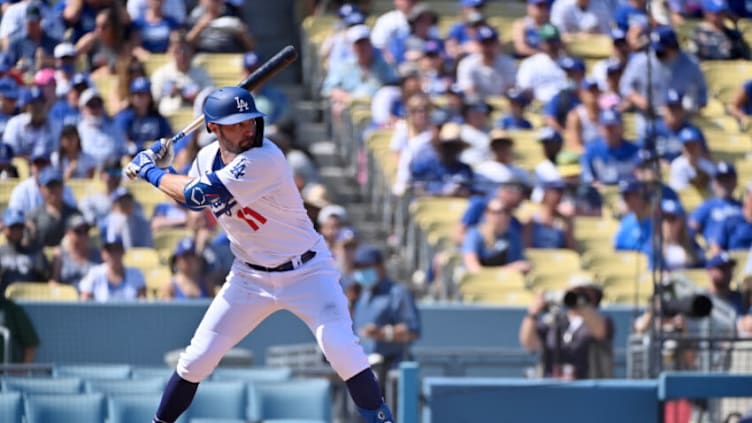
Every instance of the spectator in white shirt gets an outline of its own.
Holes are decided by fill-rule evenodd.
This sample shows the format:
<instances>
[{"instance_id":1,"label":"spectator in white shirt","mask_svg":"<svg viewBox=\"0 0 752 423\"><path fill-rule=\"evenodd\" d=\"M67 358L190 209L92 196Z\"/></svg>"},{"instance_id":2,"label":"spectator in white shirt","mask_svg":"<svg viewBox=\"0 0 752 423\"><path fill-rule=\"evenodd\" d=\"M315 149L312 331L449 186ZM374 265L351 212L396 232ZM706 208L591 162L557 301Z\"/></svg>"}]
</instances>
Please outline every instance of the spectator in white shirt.
<instances>
[{"instance_id":1,"label":"spectator in white shirt","mask_svg":"<svg viewBox=\"0 0 752 423\"><path fill-rule=\"evenodd\" d=\"M496 128L489 133L489 153L485 159L474 166L474 172L476 173L477 187L480 191L489 192L493 192L493 187L498 185L500 178L507 178L509 174L513 180L526 187L530 187L530 178L528 172L514 164L514 147L515 143L509 132Z\"/></svg>"},{"instance_id":2,"label":"spectator in white shirt","mask_svg":"<svg viewBox=\"0 0 752 423\"><path fill-rule=\"evenodd\" d=\"M125 250L121 239L115 238L113 239L105 239L101 253L104 263L93 267L89 271L79 284L79 289L81 300L91 300L99 302L122 301L131 301L146 298L146 284L142 272L138 269L125 266L123 260Z\"/></svg>"},{"instance_id":3,"label":"spectator in white shirt","mask_svg":"<svg viewBox=\"0 0 752 423\"><path fill-rule=\"evenodd\" d=\"M501 52L498 34L491 26L482 26L476 30L476 39L480 45L480 51L464 58L459 62L457 72L457 83L466 95L476 95L482 97L503 95L508 89L514 86L516 77L516 68L514 60Z\"/></svg>"},{"instance_id":4,"label":"spectator in white shirt","mask_svg":"<svg viewBox=\"0 0 752 423\"><path fill-rule=\"evenodd\" d=\"M81 112L81 120L77 126L83 151L94 158L98 166L103 165L106 161L119 159L127 154L125 134L120 129L106 113L102 97L95 88L88 88L81 93L79 100L79 108Z\"/></svg>"},{"instance_id":5,"label":"spectator in white shirt","mask_svg":"<svg viewBox=\"0 0 752 423\"><path fill-rule=\"evenodd\" d=\"M25 180L17 184L12 190L7 208L29 211L41 207L44 203L44 199L39 186L39 176L42 170L51 165L50 156L43 149L39 149L31 155L30 164L30 171L31 175ZM76 206L76 199L71 189L66 186L63 191L63 201L70 206Z\"/></svg>"},{"instance_id":6,"label":"spectator in white shirt","mask_svg":"<svg viewBox=\"0 0 752 423\"><path fill-rule=\"evenodd\" d=\"M573 36L577 36L585 34L607 34L610 29L612 21L610 12L601 0L558 0L553 3L551 11L551 23L557 26L562 33L565 40Z\"/></svg>"},{"instance_id":7,"label":"spectator in white shirt","mask_svg":"<svg viewBox=\"0 0 752 423\"><path fill-rule=\"evenodd\" d=\"M591 77L595 78L599 83L601 90L605 91L608 87L607 79L608 67L616 64L620 64L622 68L626 66L631 50L627 41L627 35L622 29L614 28L610 32L613 49L610 57L596 62L591 71Z\"/></svg>"},{"instance_id":8,"label":"spectator in white shirt","mask_svg":"<svg viewBox=\"0 0 752 423\"><path fill-rule=\"evenodd\" d=\"M670 187L675 190L679 191L694 186L698 191L702 192L709 189L711 181L714 175L716 166L712 161L707 158L702 143L703 137L699 130L691 126L687 126L679 132L679 139L682 143L682 154L674 159L671 163L670 168Z\"/></svg>"},{"instance_id":9,"label":"spectator in white shirt","mask_svg":"<svg viewBox=\"0 0 752 423\"><path fill-rule=\"evenodd\" d=\"M463 151L460 156L460 160L472 167L486 160L490 157L489 118L493 108L488 104L478 98L468 98L462 108L462 113L464 122L461 126L461 137L469 145Z\"/></svg>"},{"instance_id":10,"label":"spectator in white shirt","mask_svg":"<svg viewBox=\"0 0 752 423\"><path fill-rule=\"evenodd\" d=\"M558 61L563 54L563 47L558 29L553 24L544 24L539 31L539 35L541 52L525 59L521 62L517 74L517 84L521 89L532 91L535 98L542 103L547 103L562 89L566 87L568 83L567 76L564 70L559 66Z\"/></svg>"},{"instance_id":11,"label":"spectator in white shirt","mask_svg":"<svg viewBox=\"0 0 752 423\"><path fill-rule=\"evenodd\" d=\"M395 10L387 12L378 18L373 27L371 38L371 42L373 46L379 49L383 49L387 47L389 40L393 38L409 34L410 30L407 18L417 2L416 0L394 0L394 4Z\"/></svg>"}]
</instances>

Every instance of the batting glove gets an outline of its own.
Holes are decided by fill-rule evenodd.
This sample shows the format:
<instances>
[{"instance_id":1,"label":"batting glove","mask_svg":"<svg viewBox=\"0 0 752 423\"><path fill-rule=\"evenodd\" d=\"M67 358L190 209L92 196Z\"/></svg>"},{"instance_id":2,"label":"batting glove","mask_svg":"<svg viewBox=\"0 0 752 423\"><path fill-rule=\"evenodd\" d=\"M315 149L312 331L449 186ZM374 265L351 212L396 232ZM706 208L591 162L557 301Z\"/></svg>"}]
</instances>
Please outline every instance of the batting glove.
<instances>
[{"instance_id":1,"label":"batting glove","mask_svg":"<svg viewBox=\"0 0 752 423\"><path fill-rule=\"evenodd\" d=\"M158 167L155 162L155 155L151 148L138 153L126 166L124 172L130 179L134 179L138 176L154 185L154 186L159 187L159 182L166 172Z\"/></svg>"},{"instance_id":2,"label":"batting glove","mask_svg":"<svg viewBox=\"0 0 752 423\"><path fill-rule=\"evenodd\" d=\"M166 138L162 138L155 141L150 145L149 150L154 153L154 163L160 168L169 168L172 164L175 156L173 146L171 139Z\"/></svg>"}]
</instances>

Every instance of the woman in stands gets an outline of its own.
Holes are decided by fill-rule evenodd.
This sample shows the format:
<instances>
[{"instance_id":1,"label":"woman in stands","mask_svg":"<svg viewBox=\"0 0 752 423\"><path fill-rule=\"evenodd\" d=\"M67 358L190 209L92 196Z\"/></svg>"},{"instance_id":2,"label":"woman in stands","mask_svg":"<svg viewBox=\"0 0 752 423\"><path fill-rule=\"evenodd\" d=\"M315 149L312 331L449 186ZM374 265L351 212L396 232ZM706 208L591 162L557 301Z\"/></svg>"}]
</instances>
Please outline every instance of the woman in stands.
<instances>
[{"instance_id":1,"label":"woman in stands","mask_svg":"<svg viewBox=\"0 0 752 423\"><path fill-rule=\"evenodd\" d=\"M694 268L700 268L704 266L705 262L704 252L693 236L689 231L684 210L680 203L674 200L668 199L663 199L661 203L663 244L662 258L663 262L663 269L667 271ZM651 268L656 265L654 255L650 250L648 257L651 263Z\"/></svg>"},{"instance_id":2,"label":"woman in stands","mask_svg":"<svg viewBox=\"0 0 752 423\"><path fill-rule=\"evenodd\" d=\"M530 221L524 226L523 233L524 244L526 248L567 249L575 249L576 245L573 230L573 222L570 216L563 215L560 210L561 203L566 186L563 180L544 182L541 187L543 192L540 208L532 215Z\"/></svg>"},{"instance_id":3,"label":"woman in stands","mask_svg":"<svg viewBox=\"0 0 752 423\"><path fill-rule=\"evenodd\" d=\"M100 11L95 18L95 30L82 36L75 45L78 54L85 54L88 58L88 64L94 79L114 75L116 70L117 63L132 56L132 32L128 23L123 21L123 18L116 8L107 8Z\"/></svg>"},{"instance_id":4,"label":"woman in stands","mask_svg":"<svg viewBox=\"0 0 752 423\"><path fill-rule=\"evenodd\" d=\"M52 273L50 281L50 285L62 284L76 286L90 270L94 266L100 261L99 253L92 247L89 236L90 225L82 216L77 214L70 217L66 223L66 232L60 246L55 252L52 262Z\"/></svg>"},{"instance_id":5,"label":"woman in stands","mask_svg":"<svg viewBox=\"0 0 752 423\"><path fill-rule=\"evenodd\" d=\"M468 229L464 239L462 250L465 268L469 272L478 272L483 267L503 267L522 272L528 272L531 268L531 264L524 258L524 248L520 231L514 226L510 224L512 220L512 211L497 199L493 199L487 205L482 222L478 226Z\"/></svg>"},{"instance_id":6,"label":"woman in stands","mask_svg":"<svg viewBox=\"0 0 752 423\"><path fill-rule=\"evenodd\" d=\"M160 297L166 299L182 299L207 298L211 296L206 281L203 276L204 265L203 258L198 254L194 240L190 238L185 238L178 243L174 252L170 260L170 264L173 276L162 288Z\"/></svg>"},{"instance_id":7,"label":"woman in stands","mask_svg":"<svg viewBox=\"0 0 752 423\"><path fill-rule=\"evenodd\" d=\"M54 152L51 157L52 165L56 167L62 171L65 180L72 179L85 179L92 178L96 169L97 163L93 157L82 151L81 142L77 127L73 125L67 125L62 128L60 135L60 145L58 151Z\"/></svg>"}]
</instances>

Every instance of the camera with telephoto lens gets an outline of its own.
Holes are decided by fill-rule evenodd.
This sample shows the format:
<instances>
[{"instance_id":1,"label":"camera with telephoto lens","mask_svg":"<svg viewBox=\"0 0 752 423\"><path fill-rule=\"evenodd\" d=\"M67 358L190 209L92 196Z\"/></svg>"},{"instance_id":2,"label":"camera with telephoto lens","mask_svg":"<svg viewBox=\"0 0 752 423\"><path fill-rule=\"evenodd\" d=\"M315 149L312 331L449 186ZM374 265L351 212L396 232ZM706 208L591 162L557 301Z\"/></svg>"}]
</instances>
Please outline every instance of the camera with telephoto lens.
<instances>
[{"instance_id":1,"label":"camera with telephoto lens","mask_svg":"<svg viewBox=\"0 0 752 423\"><path fill-rule=\"evenodd\" d=\"M552 292L548 292L544 293L544 300L546 304L546 308L550 310L563 307L571 309L576 309L585 305L594 305L590 297L580 288L575 288L564 291Z\"/></svg>"},{"instance_id":2,"label":"camera with telephoto lens","mask_svg":"<svg viewBox=\"0 0 752 423\"><path fill-rule=\"evenodd\" d=\"M682 289L676 281L666 281L658 284L658 291L656 294L661 301L661 311L663 316L670 318L679 315L691 318L703 318L708 316L712 313L713 305L712 300L706 295Z\"/></svg>"}]
</instances>

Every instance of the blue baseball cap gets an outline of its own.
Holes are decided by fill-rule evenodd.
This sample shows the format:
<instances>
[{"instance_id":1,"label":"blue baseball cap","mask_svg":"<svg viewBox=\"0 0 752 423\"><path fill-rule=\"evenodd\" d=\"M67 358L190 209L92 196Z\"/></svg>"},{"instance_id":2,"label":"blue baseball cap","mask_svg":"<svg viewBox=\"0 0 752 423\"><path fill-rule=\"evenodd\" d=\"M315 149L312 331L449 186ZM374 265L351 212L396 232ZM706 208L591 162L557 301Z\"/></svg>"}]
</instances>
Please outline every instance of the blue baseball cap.
<instances>
[{"instance_id":1,"label":"blue baseball cap","mask_svg":"<svg viewBox=\"0 0 752 423\"><path fill-rule=\"evenodd\" d=\"M120 186L114 190L109 196L110 201L114 203L116 201L122 198L127 196L131 196L132 198L132 195L128 189L123 186Z\"/></svg>"},{"instance_id":2,"label":"blue baseball cap","mask_svg":"<svg viewBox=\"0 0 752 423\"><path fill-rule=\"evenodd\" d=\"M423 53L426 55L440 55L443 50L440 40L428 39L423 44Z\"/></svg>"},{"instance_id":3,"label":"blue baseball cap","mask_svg":"<svg viewBox=\"0 0 752 423\"><path fill-rule=\"evenodd\" d=\"M684 216L685 212L680 202L672 199L663 199L661 202L661 210L663 214L673 215L678 216Z\"/></svg>"},{"instance_id":4,"label":"blue baseball cap","mask_svg":"<svg viewBox=\"0 0 752 423\"><path fill-rule=\"evenodd\" d=\"M620 124L622 123L622 119L621 115L618 111L611 109L604 109L600 114L599 119L599 123L604 126Z\"/></svg>"},{"instance_id":5,"label":"blue baseball cap","mask_svg":"<svg viewBox=\"0 0 752 423\"><path fill-rule=\"evenodd\" d=\"M737 174L735 167L732 163L725 161L721 161L717 163L714 176L715 178L727 176L736 176Z\"/></svg>"},{"instance_id":6,"label":"blue baseball cap","mask_svg":"<svg viewBox=\"0 0 752 423\"><path fill-rule=\"evenodd\" d=\"M13 78L5 77L0 79L0 95L8 99L18 99L20 94L20 90L17 82Z\"/></svg>"},{"instance_id":7,"label":"blue baseball cap","mask_svg":"<svg viewBox=\"0 0 752 423\"><path fill-rule=\"evenodd\" d=\"M527 0L527 4L537 5L540 4L544 4L544 3L548 4L548 0Z\"/></svg>"},{"instance_id":8,"label":"blue baseball cap","mask_svg":"<svg viewBox=\"0 0 752 423\"><path fill-rule=\"evenodd\" d=\"M566 72L585 72L585 64L583 60L579 58L567 56L562 58L558 61L558 65Z\"/></svg>"},{"instance_id":9,"label":"blue baseball cap","mask_svg":"<svg viewBox=\"0 0 752 423\"><path fill-rule=\"evenodd\" d=\"M384 262L383 261L383 255L380 249L374 246L370 245L361 245L356 251L353 262L355 266L368 266Z\"/></svg>"},{"instance_id":10,"label":"blue baseball cap","mask_svg":"<svg viewBox=\"0 0 752 423\"><path fill-rule=\"evenodd\" d=\"M63 179L62 172L58 169L52 166L48 166L41 171L39 175L39 183L43 186L47 186L55 182L59 182L62 183Z\"/></svg>"},{"instance_id":11,"label":"blue baseball cap","mask_svg":"<svg viewBox=\"0 0 752 423\"><path fill-rule=\"evenodd\" d=\"M339 7L337 13L339 17L339 18L343 18L349 15L354 12L359 12L359 10L357 6L353 4L349 3L346 3Z\"/></svg>"},{"instance_id":12,"label":"blue baseball cap","mask_svg":"<svg viewBox=\"0 0 752 423\"><path fill-rule=\"evenodd\" d=\"M531 99L527 92L523 90L516 88L511 88L506 91L505 95L511 102L520 103L525 105L530 103Z\"/></svg>"},{"instance_id":13,"label":"blue baseball cap","mask_svg":"<svg viewBox=\"0 0 752 423\"><path fill-rule=\"evenodd\" d=\"M551 180L547 180L540 184L541 188L545 190L562 190L566 189L566 184L563 180L559 179L555 179Z\"/></svg>"},{"instance_id":14,"label":"blue baseball cap","mask_svg":"<svg viewBox=\"0 0 752 423\"><path fill-rule=\"evenodd\" d=\"M8 227L21 224L22 226L25 222L24 212L21 210L13 208L9 208L4 211L3 216L3 225Z\"/></svg>"},{"instance_id":15,"label":"blue baseball cap","mask_svg":"<svg viewBox=\"0 0 752 423\"><path fill-rule=\"evenodd\" d=\"M477 28L476 33L476 40L480 42L493 41L498 40L498 35L497 31L493 28L487 25L484 25Z\"/></svg>"},{"instance_id":16,"label":"blue baseball cap","mask_svg":"<svg viewBox=\"0 0 752 423\"><path fill-rule=\"evenodd\" d=\"M706 267L707 269L723 267L730 266L728 267L734 266L737 264L736 260L731 257L727 252L722 252L715 255L709 259L706 263Z\"/></svg>"},{"instance_id":17,"label":"blue baseball cap","mask_svg":"<svg viewBox=\"0 0 752 423\"><path fill-rule=\"evenodd\" d=\"M599 83L596 79L592 78L584 78L580 84L580 88L583 90L589 90L595 88L599 88Z\"/></svg>"},{"instance_id":18,"label":"blue baseball cap","mask_svg":"<svg viewBox=\"0 0 752 423\"><path fill-rule=\"evenodd\" d=\"M723 13L728 11L729 9L728 5L725 0L702 0L702 9L704 12L717 13Z\"/></svg>"},{"instance_id":19,"label":"blue baseball cap","mask_svg":"<svg viewBox=\"0 0 752 423\"><path fill-rule=\"evenodd\" d=\"M671 26L662 25L654 29L650 36L651 44L656 51L661 52L668 48L678 48L679 45L676 33Z\"/></svg>"},{"instance_id":20,"label":"blue baseball cap","mask_svg":"<svg viewBox=\"0 0 752 423\"><path fill-rule=\"evenodd\" d=\"M43 102L45 99L44 95L41 89L37 86L33 86L28 89L25 89L20 92L19 99L20 107L23 107L27 105L32 103Z\"/></svg>"},{"instance_id":21,"label":"blue baseball cap","mask_svg":"<svg viewBox=\"0 0 752 423\"><path fill-rule=\"evenodd\" d=\"M337 236L336 234L335 242L345 244L353 242L358 240L358 235L353 229L349 227L345 227L338 231Z\"/></svg>"},{"instance_id":22,"label":"blue baseball cap","mask_svg":"<svg viewBox=\"0 0 752 423\"><path fill-rule=\"evenodd\" d=\"M692 142L700 142L703 137L701 132L697 128L689 126L682 129L679 133L678 137L682 144L686 144Z\"/></svg>"},{"instance_id":23,"label":"blue baseball cap","mask_svg":"<svg viewBox=\"0 0 752 423\"><path fill-rule=\"evenodd\" d=\"M607 75L614 74L623 71L624 67L624 65L616 59L612 58L606 62L606 71Z\"/></svg>"},{"instance_id":24,"label":"blue baseball cap","mask_svg":"<svg viewBox=\"0 0 752 423\"><path fill-rule=\"evenodd\" d=\"M39 161L43 161L50 162L51 160L51 153L46 149L44 145L40 144L35 144L35 145L30 156L30 159L32 163Z\"/></svg>"},{"instance_id":25,"label":"blue baseball cap","mask_svg":"<svg viewBox=\"0 0 752 423\"><path fill-rule=\"evenodd\" d=\"M173 253L173 257L180 257L189 254L196 254L196 246L195 241L191 238L188 237L183 239L178 242Z\"/></svg>"},{"instance_id":26,"label":"blue baseball cap","mask_svg":"<svg viewBox=\"0 0 752 423\"><path fill-rule=\"evenodd\" d=\"M659 160L659 156L651 150L647 149L639 149L638 154L639 166L644 166L652 163Z\"/></svg>"},{"instance_id":27,"label":"blue baseball cap","mask_svg":"<svg viewBox=\"0 0 752 423\"><path fill-rule=\"evenodd\" d=\"M626 41L627 37L627 35L625 31L617 27L610 30L610 36L613 42Z\"/></svg>"},{"instance_id":28,"label":"blue baseball cap","mask_svg":"<svg viewBox=\"0 0 752 423\"><path fill-rule=\"evenodd\" d=\"M87 74L82 72L77 72L79 73L75 73L71 79L71 86L75 88L82 88L84 89L89 88L89 79Z\"/></svg>"},{"instance_id":29,"label":"blue baseball cap","mask_svg":"<svg viewBox=\"0 0 752 423\"><path fill-rule=\"evenodd\" d=\"M364 24L366 22L366 18L364 14L356 11L351 13L343 18L343 23L348 27Z\"/></svg>"},{"instance_id":30,"label":"blue baseball cap","mask_svg":"<svg viewBox=\"0 0 752 423\"><path fill-rule=\"evenodd\" d=\"M643 187L641 182L635 179L629 179L625 180L621 180L618 185L619 193L623 195L625 194L642 191Z\"/></svg>"},{"instance_id":31,"label":"blue baseball cap","mask_svg":"<svg viewBox=\"0 0 752 423\"><path fill-rule=\"evenodd\" d=\"M461 0L461 6L464 8L472 7L475 8L480 8L484 6L485 4L485 0Z\"/></svg>"},{"instance_id":32,"label":"blue baseball cap","mask_svg":"<svg viewBox=\"0 0 752 423\"><path fill-rule=\"evenodd\" d=\"M0 143L0 163L5 165L11 163L14 157L13 148L9 145L4 143Z\"/></svg>"},{"instance_id":33,"label":"blue baseball cap","mask_svg":"<svg viewBox=\"0 0 752 423\"><path fill-rule=\"evenodd\" d=\"M550 127L544 127L538 132L537 136L537 140L543 142L563 142L562 136L554 129Z\"/></svg>"},{"instance_id":34,"label":"blue baseball cap","mask_svg":"<svg viewBox=\"0 0 752 423\"><path fill-rule=\"evenodd\" d=\"M664 99L664 104L668 106L682 105L683 99L683 93L677 90L673 89L669 89L666 93Z\"/></svg>"},{"instance_id":35,"label":"blue baseball cap","mask_svg":"<svg viewBox=\"0 0 752 423\"><path fill-rule=\"evenodd\" d=\"M137 77L131 82L130 86L130 90L131 94L140 93L149 93L151 89L151 84L148 78L144 77Z\"/></svg>"},{"instance_id":36,"label":"blue baseball cap","mask_svg":"<svg viewBox=\"0 0 752 423\"><path fill-rule=\"evenodd\" d=\"M9 72L14 66L11 59L10 55L4 52L0 52L0 72L5 73Z\"/></svg>"}]
</instances>

